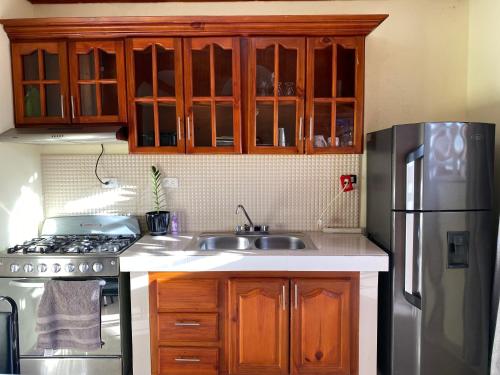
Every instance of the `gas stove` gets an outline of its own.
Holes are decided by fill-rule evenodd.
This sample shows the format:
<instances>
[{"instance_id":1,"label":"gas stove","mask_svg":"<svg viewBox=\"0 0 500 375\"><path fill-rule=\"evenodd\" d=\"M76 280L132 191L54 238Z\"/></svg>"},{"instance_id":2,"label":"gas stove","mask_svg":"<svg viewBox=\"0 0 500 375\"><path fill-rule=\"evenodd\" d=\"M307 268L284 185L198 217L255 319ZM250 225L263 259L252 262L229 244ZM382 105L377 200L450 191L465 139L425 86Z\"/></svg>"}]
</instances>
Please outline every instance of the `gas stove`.
<instances>
[{"instance_id":1,"label":"gas stove","mask_svg":"<svg viewBox=\"0 0 500 375\"><path fill-rule=\"evenodd\" d=\"M114 276L119 275L119 261L118 256L136 241L140 236L140 228L136 218L128 216L91 216L73 216L49 218L44 223L40 237L29 240L21 244L8 248L5 254L0 253L0 276L17 277L65 277Z\"/></svg>"},{"instance_id":2,"label":"gas stove","mask_svg":"<svg viewBox=\"0 0 500 375\"><path fill-rule=\"evenodd\" d=\"M100 253L111 253L118 254L127 248L137 239L135 235L120 235L116 236L102 235L71 235L57 236L51 236L39 237L7 249L8 254L20 253L27 254L71 254L76 253L80 255L92 255Z\"/></svg>"}]
</instances>

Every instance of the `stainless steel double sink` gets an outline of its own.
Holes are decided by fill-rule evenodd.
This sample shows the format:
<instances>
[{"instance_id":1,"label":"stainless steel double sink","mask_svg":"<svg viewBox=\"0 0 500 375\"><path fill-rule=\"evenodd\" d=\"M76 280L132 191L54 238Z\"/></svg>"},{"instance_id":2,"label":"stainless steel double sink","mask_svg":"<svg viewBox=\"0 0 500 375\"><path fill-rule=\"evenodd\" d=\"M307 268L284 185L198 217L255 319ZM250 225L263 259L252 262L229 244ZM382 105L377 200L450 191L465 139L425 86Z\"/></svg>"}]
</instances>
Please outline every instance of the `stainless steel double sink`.
<instances>
[{"instance_id":1,"label":"stainless steel double sink","mask_svg":"<svg viewBox=\"0 0 500 375\"><path fill-rule=\"evenodd\" d=\"M271 234L259 233L238 234L228 233L203 233L198 236L194 237L188 248L190 250L210 250L214 251L221 250L317 250L311 239L305 233L275 233Z\"/></svg>"}]
</instances>

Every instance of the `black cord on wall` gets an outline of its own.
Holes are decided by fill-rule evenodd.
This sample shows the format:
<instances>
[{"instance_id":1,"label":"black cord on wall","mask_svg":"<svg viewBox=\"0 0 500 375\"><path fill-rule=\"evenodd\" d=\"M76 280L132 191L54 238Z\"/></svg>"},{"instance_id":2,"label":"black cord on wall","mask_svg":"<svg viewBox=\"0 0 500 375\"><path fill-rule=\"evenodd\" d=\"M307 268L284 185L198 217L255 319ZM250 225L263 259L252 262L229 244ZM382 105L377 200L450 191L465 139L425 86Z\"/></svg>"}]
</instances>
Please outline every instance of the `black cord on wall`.
<instances>
[{"instance_id":1,"label":"black cord on wall","mask_svg":"<svg viewBox=\"0 0 500 375\"><path fill-rule=\"evenodd\" d=\"M100 183L103 185L108 185L109 183L109 181L103 182L101 179L98 175L97 171L99 162L104 152L104 147L102 143L101 146L101 152L98 158L97 159L95 167L95 175Z\"/></svg>"}]
</instances>

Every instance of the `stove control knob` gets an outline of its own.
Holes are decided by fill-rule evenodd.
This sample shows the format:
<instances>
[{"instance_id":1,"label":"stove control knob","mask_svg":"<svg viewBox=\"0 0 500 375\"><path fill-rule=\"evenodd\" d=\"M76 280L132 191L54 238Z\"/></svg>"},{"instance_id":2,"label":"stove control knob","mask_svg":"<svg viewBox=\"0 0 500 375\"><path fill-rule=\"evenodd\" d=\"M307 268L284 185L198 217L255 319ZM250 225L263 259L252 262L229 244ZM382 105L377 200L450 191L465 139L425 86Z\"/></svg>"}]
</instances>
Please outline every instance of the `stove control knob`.
<instances>
[{"instance_id":1,"label":"stove control knob","mask_svg":"<svg viewBox=\"0 0 500 375\"><path fill-rule=\"evenodd\" d=\"M60 264L56 263L55 262L52 266L52 271L56 273L60 271L61 269L61 268Z\"/></svg>"},{"instance_id":2,"label":"stove control knob","mask_svg":"<svg viewBox=\"0 0 500 375\"><path fill-rule=\"evenodd\" d=\"M19 272L20 268L21 267L17 264L11 264L10 267L11 272L15 273Z\"/></svg>"},{"instance_id":3,"label":"stove control knob","mask_svg":"<svg viewBox=\"0 0 500 375\"><path fill-rule=\"evenodd\" d=\"M103 269L103 264L98 262L97 262L95 263L94 263L92 267L93 271L97 273L102 271Z\"/></svg>"},{"instance_id":4,"label":"stove control knob","mask_svg":"<svg viewBox=\"0 0 500 375\"><path fill-rule=\"evenodd\" d=\"M34 268L33 265L28 263L29 264L25 264L23 268L26 273L30 273L33 272Z\"/></svg>"},{"instance_id":5,"label":"stove control knob","mask_svg":"<svg viewBox=\"0 0 500 375\"><path fill-rule=\"evenodd\" d=\"M47 265L43 263L42 263L37 266L37 271L42 273L47 271Z\"/></svg>"},{"instance_id":6,"label":"stove control knob","mask_svg":"<svg viewBox=\"0 0 500 375\"><path fill-rule=\"evenodd\" d=\"M75 270L75 265L71 263L70 263L65 266L65 270L68 272L74 272Z\"/></svg>"},{"instance_id":7,"label":"stove control knob","mask_svg":"<svg viewBox=\"0 0 500 375\"><path fill-rule=\"evenodd\" d=\"M81 263L79 266L79 268L80 272L85 273L89 271L89 267L88 263Z\"/></svg>"}]
</instances>

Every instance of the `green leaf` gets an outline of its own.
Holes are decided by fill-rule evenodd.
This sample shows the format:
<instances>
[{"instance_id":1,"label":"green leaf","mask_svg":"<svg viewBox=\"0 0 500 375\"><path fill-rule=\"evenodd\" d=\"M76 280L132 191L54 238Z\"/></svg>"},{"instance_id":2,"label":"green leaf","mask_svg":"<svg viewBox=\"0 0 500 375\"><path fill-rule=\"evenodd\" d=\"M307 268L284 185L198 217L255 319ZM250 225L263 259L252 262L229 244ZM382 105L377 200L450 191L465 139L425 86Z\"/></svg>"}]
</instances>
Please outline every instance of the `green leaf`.
<instances>
[{"instance_id":1,"label":"green leaf","mask_svg":"<svg viewBox=\"0 0 500 375\"><path fill-rule=\"evenodd\" d=\"M166 194L162 190L161 182L162 176L161 171L155 166L151 166L151 171L152 185L153 201L154 209L158 212L161 208L165 206L166 200Z\"/></svg>"}]
</instances>

